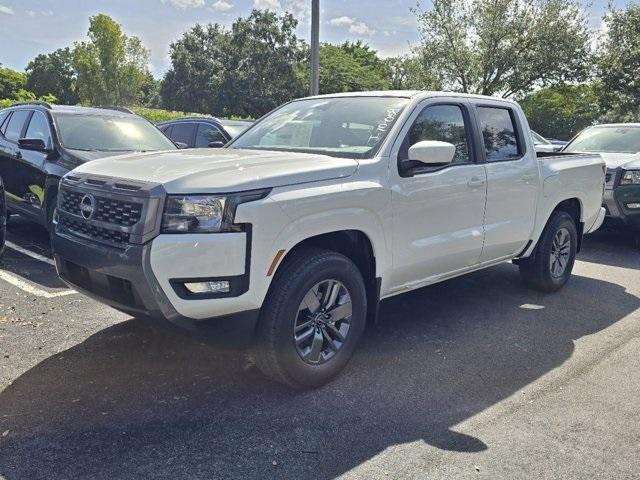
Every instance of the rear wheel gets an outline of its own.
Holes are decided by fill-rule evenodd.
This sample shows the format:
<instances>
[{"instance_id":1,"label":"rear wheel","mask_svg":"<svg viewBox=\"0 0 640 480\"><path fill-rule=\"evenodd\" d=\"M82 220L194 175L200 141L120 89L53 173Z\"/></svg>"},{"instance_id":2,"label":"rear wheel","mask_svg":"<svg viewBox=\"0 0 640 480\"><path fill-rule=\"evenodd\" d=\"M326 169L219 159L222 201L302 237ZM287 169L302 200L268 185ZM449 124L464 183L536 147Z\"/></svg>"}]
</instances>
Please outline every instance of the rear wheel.
<instances>
[{"instance_id":1,"label":"rear wheel","mask_svg":"<svg viewBox=\"0 0 640 480\"><path fill-rule=\"evenodd\" d=\"M338 253L320 249L306 249L294 253L280 269L261 313L254 350L254 357L258 368L270 378L295 388L313 388L323 385L337 375L344 367L350 358L363 332L366 321L366 291L361 273L352 261Z\"/></svg>"},{"instance_id":2,"label":"rear wheel","mask_svg":"<svg viewBox=\"0 0 640 480\"><path fill-rule=\"evenodd\" d=\"M577 247L577 229L573 218L566 212L558 211L553 213L542 233L532 257L524 260L519 264L521 276L527 286L545 292L555 292L564 286L570 277L574 263Z\"/></svg>"}]
</instances>

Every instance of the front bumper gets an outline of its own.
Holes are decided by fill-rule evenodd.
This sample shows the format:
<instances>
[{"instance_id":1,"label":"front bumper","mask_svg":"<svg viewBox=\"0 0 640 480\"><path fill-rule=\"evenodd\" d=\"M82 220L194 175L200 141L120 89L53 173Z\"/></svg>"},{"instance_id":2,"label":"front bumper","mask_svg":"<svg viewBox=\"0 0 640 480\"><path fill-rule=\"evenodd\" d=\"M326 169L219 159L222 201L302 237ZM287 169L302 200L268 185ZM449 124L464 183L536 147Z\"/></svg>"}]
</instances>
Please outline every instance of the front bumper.
<instances>
[{"instance_id":1,"label":"front bumper","mask_svg":"<svg viewBox=\"0 0 640 480\"><path fill-rule=\"evenodd\" d=\"M607 218L623 224L635 230L640 230L640 208L629 208L628 204L640 203L640 185L619 185L614 188L605 190L603 200L603 205L607 211Z\"/></svg>"},{"instance_id":2,"label":"front bumper","mask_svg":"<svg viewBox=\"0 0 640 480\"><path fill-rule=\"evenodd\" d=\"M260 310L256 308L242 309L243 302L232 298L200 300L195 299L180 299L169 283L169 279L188 271L198 273L196 264L186 256L178 263L178 257L155 244L161 237L142 245L129 245L124 249L117 249L80 238L58 230L53 237L54 256L59 276L73 288L103 303L133 316L145 316L167 320L176 325L196 333L219 335L234 341L245 343L252 337ZM153 268L162 270L163 278L159 281ZM197 312L196 318L185 314L191 311ZM152 257L156 257L158 264L152 267ZM220 301L223 309L215 307ZM202 256L202 252L195 251L195 255ZM201 261L205 268L207 263Z\"/></svg>"}]
</instances>

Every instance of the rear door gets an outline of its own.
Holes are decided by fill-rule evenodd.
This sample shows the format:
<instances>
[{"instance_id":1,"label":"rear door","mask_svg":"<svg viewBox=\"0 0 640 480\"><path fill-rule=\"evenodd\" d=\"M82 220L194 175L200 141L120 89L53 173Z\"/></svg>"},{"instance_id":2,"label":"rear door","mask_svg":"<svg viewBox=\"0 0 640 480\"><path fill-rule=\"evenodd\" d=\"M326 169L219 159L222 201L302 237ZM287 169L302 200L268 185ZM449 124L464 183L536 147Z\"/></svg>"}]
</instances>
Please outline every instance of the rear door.
<instances>
[{"instance_id":1,"label":"rear door","mask_svg":"<svg viewBox=\"0 0 640 480\"><path fill-rule=\"evenodd\" d=\"M526 124L516 109L502 102L475 105L475 113L481 136L487 175L487 198L485 220L485 238L481 261L489 261L516 255L523 250L534 228L539 182L539 168L536 153L524 135Z\"/></svg>"}]
</instances>

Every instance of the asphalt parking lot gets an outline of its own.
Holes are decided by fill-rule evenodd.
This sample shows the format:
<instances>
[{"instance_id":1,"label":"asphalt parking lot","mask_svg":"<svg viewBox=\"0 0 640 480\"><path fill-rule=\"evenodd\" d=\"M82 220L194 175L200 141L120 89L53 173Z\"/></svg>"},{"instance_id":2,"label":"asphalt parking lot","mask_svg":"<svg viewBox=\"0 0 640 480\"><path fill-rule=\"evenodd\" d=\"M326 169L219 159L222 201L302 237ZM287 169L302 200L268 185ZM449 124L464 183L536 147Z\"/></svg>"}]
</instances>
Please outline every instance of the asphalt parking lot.
<instances>
[{"instance_id":1,"label":"asphalt parking lot","mask_svg":"<svg viewBox=\"0 0 640 480\"><path fill-rule=\"evenodd\" d=\"M13 217L9 235L10 247L0 265L0 477L11 480L50 478L132 479L137 478L363 478L484 478L488 479L545 478L638 478L640 460L640 254L621 233L605 231L587 237L569 285L559 293L548 296L522 288L516 267L507 264L391 299L383 305L380 323L369 328L354 359L338 380L315 392L292 392L262 378L243 353L219 348L180 332L117 313L70 290L57 280L43 230Z\"/></svg>"}]
</instances>

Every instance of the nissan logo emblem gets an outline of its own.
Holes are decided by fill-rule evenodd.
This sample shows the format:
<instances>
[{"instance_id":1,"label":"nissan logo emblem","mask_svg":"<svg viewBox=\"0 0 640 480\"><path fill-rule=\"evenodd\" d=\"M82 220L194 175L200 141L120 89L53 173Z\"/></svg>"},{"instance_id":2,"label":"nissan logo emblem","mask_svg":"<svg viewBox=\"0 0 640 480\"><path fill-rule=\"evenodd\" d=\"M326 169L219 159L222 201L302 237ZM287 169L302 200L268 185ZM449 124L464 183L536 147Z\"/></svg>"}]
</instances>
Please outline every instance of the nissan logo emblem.
<instances>
[{"instance_id":1,"label":"nissan logo emblem","mask_svg":"<svg viewBox=\"0 0 640 480\"><path fill-rule=\"evenodd\" d=\"M85 220L89 220L93 217L95 210L96 205L96 201L94 196L90 194L85 194L82 198L80 202L80 210L82 215Z\"/></svg>"}]
</instances>

